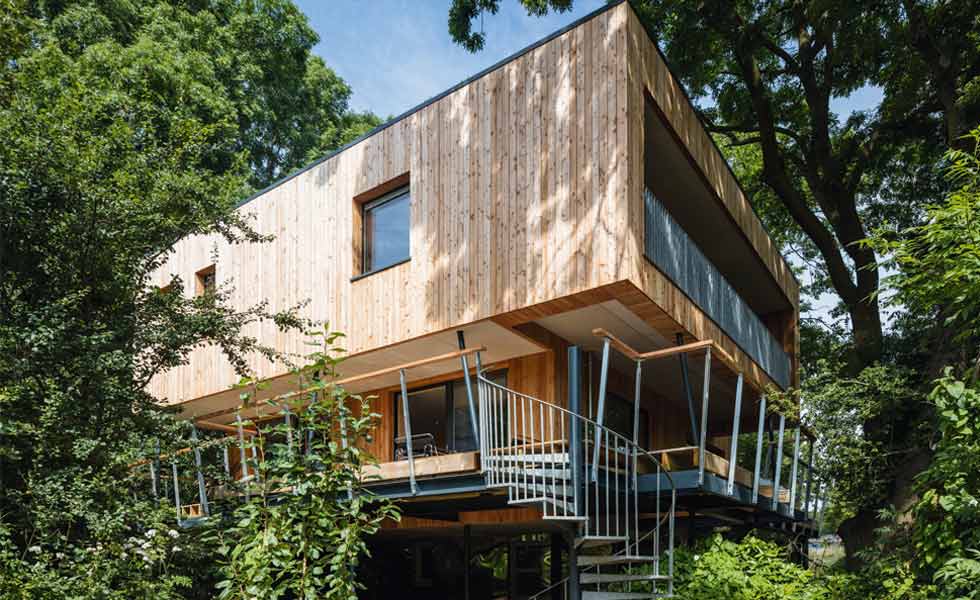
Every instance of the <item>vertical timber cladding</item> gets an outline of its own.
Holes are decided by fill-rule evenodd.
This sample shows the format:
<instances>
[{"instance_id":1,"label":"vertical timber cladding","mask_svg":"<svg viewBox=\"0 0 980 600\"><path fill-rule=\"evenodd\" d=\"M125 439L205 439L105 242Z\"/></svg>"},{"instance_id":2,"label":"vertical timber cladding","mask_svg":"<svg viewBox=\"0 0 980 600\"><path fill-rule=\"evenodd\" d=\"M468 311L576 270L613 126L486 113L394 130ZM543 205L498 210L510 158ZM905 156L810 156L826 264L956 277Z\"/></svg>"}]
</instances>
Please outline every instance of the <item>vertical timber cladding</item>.
<instances>
[{"instance_id":1,"label":"vertical timber cladding","mask_svg":"<svg viewBox=\"0 0 980 600\"><path fill-rule=\"evenodd\" d=\"M799 288L787 263L765 230L724 159L703 127L683 90L672 74L632 8L625 3L614 10L623 12L626 23L627 57L626 91L630 118L626 142L629 167L628 183L629 213L631 227L628 253L632 261L630 277L649 298L661 307L697 339L713 339L731 354L752 379L768 379L726 335L672 283L643 258L644 124L644 108L648 94L707 183L794 308L773 331L778 332L784 349L791 357L790 385L798 385L798 322Z\"/></svg>"},{"instance_id":2,"label":"vertical timber cladding","mask_svg":"<svg viewBox=\"0 0 980 600\"><path fill-rule=\"evenodd\" d=\"M347 334L345 345L350 352L361 352L627 278L634 257L623 251L628 228L625 147L627 129L625 83L626 10L621 6L605 11L403 117L365 139L261 193L238 210L255 215L253 226L260 233L276 235L272 242L231 246L215 235L182 239L153 282L163 286L173 274L191 282L195 272L215 261L219 286L232 285L230 303L241 310L267 298L270 310L282 310L309 299L302 313ZM353 198L407 172L411 182L411 261L355 281ZM228 388L237 378L232 368L215 347L194 350L189 364L154 379L149 391L168 402L188 400ZM244 331L284 351L309 352L300 335L278 333L272 324L255 324ZM262 379L286 372L283 367L255 357L251 366Z\"/></svg>"}]
</instances>

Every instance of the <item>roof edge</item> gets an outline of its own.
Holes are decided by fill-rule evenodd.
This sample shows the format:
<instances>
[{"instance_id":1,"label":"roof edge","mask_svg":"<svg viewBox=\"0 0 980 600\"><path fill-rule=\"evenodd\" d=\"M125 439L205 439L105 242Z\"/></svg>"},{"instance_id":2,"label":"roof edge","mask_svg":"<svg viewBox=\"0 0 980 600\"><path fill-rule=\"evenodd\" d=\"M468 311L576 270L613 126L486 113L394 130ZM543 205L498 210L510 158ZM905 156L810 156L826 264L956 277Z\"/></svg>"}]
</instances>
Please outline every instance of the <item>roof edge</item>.
<instances>
[{"instance_id":1,"label":"roof edge","mask_svg":"<svg viewBox=\"0 0 980 600\"><path fill-rule=\"evenodd\" d=\"M420 103L312 162L285 175L263 188L254 192L238 203L235 208L240 208L255 199L308 171L363 141L379 133L475 81L493 72L588 21L622 4L628 0L610 0L607 4L596 9L541 39L517 51L438 94Z\"/></svg>"}]
</instances>

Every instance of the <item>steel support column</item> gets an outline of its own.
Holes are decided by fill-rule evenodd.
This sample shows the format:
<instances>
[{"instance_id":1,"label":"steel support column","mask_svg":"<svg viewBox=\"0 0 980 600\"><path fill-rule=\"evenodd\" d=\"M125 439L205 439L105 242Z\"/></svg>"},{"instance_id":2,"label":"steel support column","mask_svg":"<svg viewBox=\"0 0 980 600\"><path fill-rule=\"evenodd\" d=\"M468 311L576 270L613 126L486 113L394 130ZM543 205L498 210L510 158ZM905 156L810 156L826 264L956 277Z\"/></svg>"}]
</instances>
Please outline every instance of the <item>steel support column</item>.
<instances>
[{"instance_id":1,"label":"steel support column","mask_svg":"<svg viewBox=\"0 0 980 600\"><path fill-rule=\"evenodd\" d=\"M248 473L247 456L244 438L244 434L242 420L239 412L236 412L236 423L239 442L240 458L240 463L242 474L240 481L244 482L245 490L245 495L246 501L250 501L250 495L248 477Z\"/></svg>"},{"instance_id":2,"label":"steel support column","mask_svg":"<svg viewBox=\"0 0 980 600\"><path fill-rule=\"evenodd\" d=\"M199 500L201 507L202 513L205 517L210 515L205 482L202 469L202 459L200 449L198 442L197 428L192 426L191 435L191 442L193 446L196 473L199 495Z\"/></svg>"},{"instance_id":3,"label":"steel support column","mask_svg":"<svg viewBox=\"0 0 980 600\"><path fill-rule=\"evenodd\" d=\"M809 509L811 498L811 491L813 476L813 460L815 439L808 437L808 443L807 475L805 487L804 510L804 517L805 519L809 517Z\"/></svg>"},{"instance_id":4,"label":"steel support column","mask_svg":"<svg viewBox=\"0 0 980 600\"><path fill-rule=\"evenodd\" d=\"M633 421L633 443L639 446L640 404L641 406L641 388L642 366L642 361L637 361L636 365L635 382L634 408Z\"/></svg>"},{"instance_id":5,"label":"steel support column","mask_svg":"<svg viewBox=\"0 0 980 600\"><path fill-rule=\"evenodd\" d=\"M598 405L596 417L597 426L596 431L601 431L604 425L604 420L609 358L610 348L610 340L604 337L603 344L602 357L598 397ZM595 483L598 479L598 470L600 450L600 444L597 438L593 444L593 455L591 479Z\"/></svg>"},{"instance_id":6,"label":"steel support column","mask_svg":"<svg viewBox=\"0 0 980 600\"><path fill-rule=\"evenodd\" d=\"M411 429L409 403L406 380L405 370L402 368L399 372L403 415L406 445L406 451L409 464L409 476L411 491L413 496L418 493L415 471L413 448L413 442Z\"/></svg>"},{"instance_id":7,"label":"steel support column","mask_svg":"<svg viewBox=\"0 0 980 600\"><path fill-rule=\"evenodd\" d=\"M775 470L773 482L772 503L772 510L778 512L778 506L780 494L780 483L783 452L783 446L785 427L785 415L779 415L779 429L777 447L775 458Z\"/></svg>"},{"instance_id":8,"label":"steel support column","mask_svg":"<svg viewBox=\"0 0 980 600\"><path fill-rule=\"evenodd\" d=\"M764 437L764 432L766 420L766 398L763 394L760 399L757 438L757 444L755 456L755 460L752 490L752 505L758 504L762 455L762 449Z\"/></svg>"},{"instance_id":9,"label":"steel support column","mask_svg":"<svg viewBox=\"0 0 980 600\"><path fill-rule=\"evenodd\" d=\"M702 407L698 455L698 486L704 485L705 461L706 444L708 420L708 412L710 381L711 355L711 347L706 348L703 381Z\"/></svg>"},{"instance_id":10,"label":"steel support column","mask_svg":"<svg viewBox=\"0 0 980 600\"><path fill-rule=\"evenodd\" d=\"M463 372L468 404L468 408L472 430L476 447L480 447L480 435L477 417L477 411L472 388L471 378L466 355L460 357ZM465 350L465 340L463 331L459 330L457 333L458 346L460 350Z\"/></svg>"},{"instance_id":11,"label":"steel support column","mask_svg":"<svg viewBox=\"0 0 980 600\"><path fill-rule=\"evenodd\" d=\"M694 405L693 394L690 381L689 372L688 357L686 353L681 353L678 358L680 364L682 383L686 397L690 422L691 434L691 442L696 445L699 441L697 422ZM683 335L678 333L676 337L676 345L682 345L683 341Z\"/></svg>"},{"instance_id":12,"label":"steel support column","mask_svg":"<svg viewBox=\"0 0 980 600\"><path fill-rule=\"evenodd\" d=\"M582 421L578 418L581 414L581 352L579 347L571 345L568 349L568 397L570 449L570 457L572 473L572 484L575 506L575 514L583 514L582 480L583 460L582 427Z\"/></svg>"},{"instance_id":13,"label":"steel support column","mask_svg":"<svg viewBox=\"0 0 980 600\"><path fill-rule=\"evenodd\" d=\"M738 440L742 401L743 383L743 374L739 373L737 378L734 415L730 449L727 491L729 496L734 494L735 477L737 461Z\"/></svg>"},{"instance_id":14,"label":"steel support column","mask_svg":"<svg viewBox=\"0 0 980 600\"><path fill-rule=\"evenodd\" d=\"M791 516L795 516L795 502L797 498L797 478L800 449L800 444L801 426L798 425L795 432L793 457L791 469L790 482L790 510Z\"/></svg>"}]
</instances>

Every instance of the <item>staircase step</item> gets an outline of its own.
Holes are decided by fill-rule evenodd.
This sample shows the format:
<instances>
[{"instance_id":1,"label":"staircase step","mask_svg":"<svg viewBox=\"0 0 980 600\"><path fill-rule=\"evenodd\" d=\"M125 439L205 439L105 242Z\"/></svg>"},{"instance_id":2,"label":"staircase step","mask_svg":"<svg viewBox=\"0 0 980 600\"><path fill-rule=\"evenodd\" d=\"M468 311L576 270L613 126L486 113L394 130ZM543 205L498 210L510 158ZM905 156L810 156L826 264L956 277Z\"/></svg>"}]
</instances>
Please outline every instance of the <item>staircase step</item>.
<instances>
[{"instance_id":1,"label":"staircase step","mask_svg":"<svg viewBox=\"0 0 980 600\"><path fill-rule=\"evenodd\" d=\"M589 518L584 516L575 516L553 515L549 515L544 517L544 518L548 520L552 520L574 522L585 523L589 521Z\"/></svg>"},{"instance_id":2,"label":"staircase step","mask_svg":"<svg viewBox=\"0 0 980 600\"><path fill-rule=\"evenodd\" d=\"M497 473L502 474L504 482L507 482L507 476L514 477L514 483L517 484L523 483L525 474L529 480L533 477L540 479L545 477L550 481L553 477L556 481L567 480L571 480L572 473L570 469L558 468L549 468L531 467L526 469L522 468L505 467L503 468L495 469Z\"/></svg>"},{"instance_id":3,"label":"staircase step","mask_svg":"<svg viewBox=\"0 0 980 600\"><path fill-rule=\"evenodd\" d=\"M544 507L543 506L544 516L549 516L550 514L567 515L575 515L576 511L574 501L566 501L555 497L545 498L544 502L550 504L552 508Z\"/></svg>"},{"instance_id":4,"label":"staircase step","mask_svg":"<svg viewBox=\"0 0 980 600\"><path fill-rule=\"evenodd\" d=\"M565 502L559 499L552 497L538 497L525 497L527 498L516 497L508 501L508 504L513 505L533 504L546 503L551 504L553 508L549 511L553 513L556 508L559 514L575 515L575 508L573 503Z\"/></svg>"},{"instance_id":5,"label":"staircase step","mask_svg":"<svg viewBox=\"0 0 980 600\"><path fill-rule=\"evenodd\" d=\"M664 582L669 581L670 577L663 575L641 574L615 574L581 573L579 579L582 584L612 583L627 582Z\"/></svg>"},{"instance_id":6,"label":"staircase step","mask_svg":"<svg viewBox=\"0 0 980 600\"><path fill-rule=\"evenodd\" d=\"M627 536L584 536L582 537L576 538L576 545L580 547L589 547L625 543L629 540Z\"/></svg>"},{"instance_id":7,"label":"staircase step","mask_svg":"<svg viewBox=\"0 0 980 600\"><path fill-rule=\"evenodd\" d=\"M611 565L636 564L648 564L652 563L657 559L653 556L643 555L579 555L577 558L577 563L580 567L600 565L598 566Z\"/></svg>"},{"instance_id":8,"label":"staircase step","mask_svg":"<svg viewBox=\"0 0 980 600\"><path fill-rule=\"evenodd\" d=\"M647 600L659 597L658 595L652 593L632 592L625 592L583 591L581 596L583 600L618 600L641 599Z\"/></svg>"},{"instance_id":9,"label":"staircase step","mask_svg":"<svg viewBox=\"0 0 980 600\"><path fill-rule=\"evenodd\" d=\"M524 485L520 483L520 487L530 490L538 494L543 494L547 496L560 498L574 498L574 488L569 484L562 485L564 480L559 478L554 485L547 482L543 484L539 483Z\"/></svg>"},{"instance_id":10,"label":"staircase step","mask_svg":"<svg viewBox=\"0 0 980 600\"><path fill-rule=\"evenodd\" d=\"M537 463L560 464L567 464L571 461L568 453L515 453L511 454L492 456L489 460L501 463Z\"/></svg>"}]
</instances>

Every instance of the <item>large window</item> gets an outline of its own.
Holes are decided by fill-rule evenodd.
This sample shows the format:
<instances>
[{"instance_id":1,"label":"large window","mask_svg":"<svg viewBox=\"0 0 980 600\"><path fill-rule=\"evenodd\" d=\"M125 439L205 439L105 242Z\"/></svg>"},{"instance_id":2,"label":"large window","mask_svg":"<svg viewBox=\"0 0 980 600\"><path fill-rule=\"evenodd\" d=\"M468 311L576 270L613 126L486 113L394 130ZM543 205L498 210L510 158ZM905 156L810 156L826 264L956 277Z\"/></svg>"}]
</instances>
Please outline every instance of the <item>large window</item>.
<instances>
[{"instance_id":1,"label":"large window","mask_svg":"<svg viewBox=\"0 0 980 600\"><path fill-rule=\"evenodd\" d=\"M414 456L426 456L457 452L475 451L477 446L470 419L465 380L460 379L409 391L408 396L412 435L412 447ZM407 457L404 416L400 393L395 395L394 411L397 416L395 443L396 460ZM499 371L487 376L492 381L502 385L506 384L506 371ZM470 377L474 396L474 404L478 403L476 377Z\"/></svg>"},{"instance_id":2,"label":"large window","mask_svg":"<svg viewBox=\"0 0 980 600\"><path fill-rule=\"evenodd\" d=\"M409 232L410 228L410 195L408 185L369 202L363 205L363 273L369 273L409 260L410 254Z\"/></svg>"}]
</instances>

